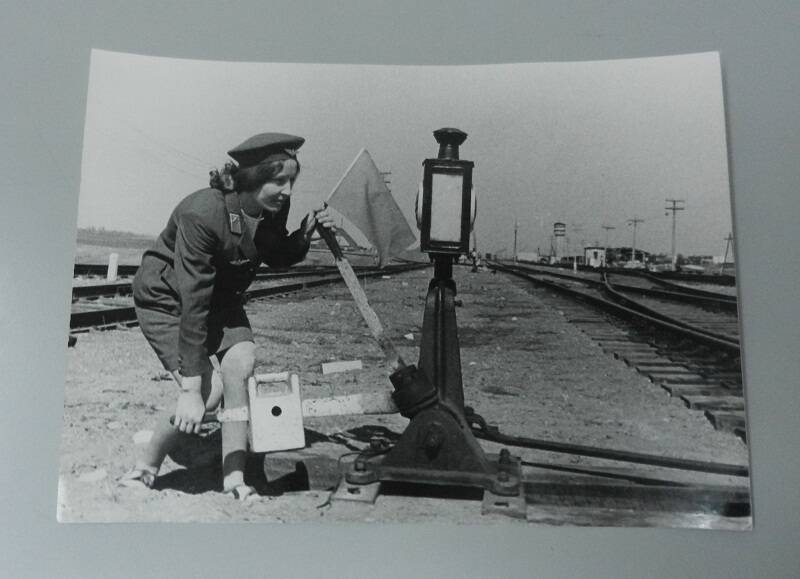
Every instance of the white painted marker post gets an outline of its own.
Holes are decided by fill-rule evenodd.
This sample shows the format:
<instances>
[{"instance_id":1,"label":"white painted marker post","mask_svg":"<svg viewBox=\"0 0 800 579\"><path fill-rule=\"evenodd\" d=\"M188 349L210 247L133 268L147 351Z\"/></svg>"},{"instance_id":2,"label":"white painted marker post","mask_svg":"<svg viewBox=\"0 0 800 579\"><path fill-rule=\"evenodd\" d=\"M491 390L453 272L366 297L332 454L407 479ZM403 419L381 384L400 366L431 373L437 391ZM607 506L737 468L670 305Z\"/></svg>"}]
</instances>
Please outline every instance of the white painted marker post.
<instances>
[{"instance_id":1,"label":"white painted marker post","mask_svg":"<svg viewBox=\"0 0 800 579\"><path fill-rule=\"evenodd\" d=\"M329 374L363 369L362 360L353 360L351 361L336 361L322 364L322 371L323 375Z\"/></svg>"},{"instance_id":2,"label":"white painted marker post","mask_svg":"<svg viewBox=\"0 0 800 579\"><path fill-rule=\"evenodd\" d=\"M117 280L118 265L119 257L119 253L111 253L109 256L109 261L107 273L107 281L112 282Z\"/></svg>"}]
</instances>

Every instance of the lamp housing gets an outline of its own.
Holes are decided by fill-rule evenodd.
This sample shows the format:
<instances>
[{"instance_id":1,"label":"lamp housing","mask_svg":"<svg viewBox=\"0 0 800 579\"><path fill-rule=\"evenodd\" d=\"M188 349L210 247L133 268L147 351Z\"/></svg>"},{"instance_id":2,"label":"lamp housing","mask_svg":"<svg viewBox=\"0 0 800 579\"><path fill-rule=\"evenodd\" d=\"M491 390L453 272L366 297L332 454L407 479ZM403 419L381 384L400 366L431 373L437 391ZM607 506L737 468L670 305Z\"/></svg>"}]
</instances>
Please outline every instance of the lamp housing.
<instances>
[{"instance_id":1,"label":"lamp housing","mask_svg":"<svg viewBox=\"0 0 800 579\"><path fill-rule=\"evenodd\" d=\"M457 129L446 129L435 130L434 135L440 146L438 158L423 160L422 201L420 227L421 232L420 247L423 252L441 254L462 255L469 253L469 240L472 227L474 207L472 179L473 162L458 159L458 147L466 138L467 134Z\"/></svg>"}]
</instances>

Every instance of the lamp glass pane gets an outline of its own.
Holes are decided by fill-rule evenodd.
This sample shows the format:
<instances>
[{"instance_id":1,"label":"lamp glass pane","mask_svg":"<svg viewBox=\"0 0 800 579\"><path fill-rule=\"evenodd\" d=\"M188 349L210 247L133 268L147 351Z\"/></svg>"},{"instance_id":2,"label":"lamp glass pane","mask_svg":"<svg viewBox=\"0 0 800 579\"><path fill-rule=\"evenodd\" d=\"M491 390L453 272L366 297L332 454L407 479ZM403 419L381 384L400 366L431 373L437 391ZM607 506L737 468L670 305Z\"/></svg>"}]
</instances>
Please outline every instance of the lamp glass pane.
<instances>
[{"instance_id":1,"label":"lamp glass pane","mask_svg":"<svg viewBox=\"0 0 800 579\"><path fill-rule=\"evenodd\" d=\"M430 239L434 241L451 242L459 243L461 238L462 183L463 178L462 174L445 173L432 173L431 217Z\"/></svg>"}]
</instances>

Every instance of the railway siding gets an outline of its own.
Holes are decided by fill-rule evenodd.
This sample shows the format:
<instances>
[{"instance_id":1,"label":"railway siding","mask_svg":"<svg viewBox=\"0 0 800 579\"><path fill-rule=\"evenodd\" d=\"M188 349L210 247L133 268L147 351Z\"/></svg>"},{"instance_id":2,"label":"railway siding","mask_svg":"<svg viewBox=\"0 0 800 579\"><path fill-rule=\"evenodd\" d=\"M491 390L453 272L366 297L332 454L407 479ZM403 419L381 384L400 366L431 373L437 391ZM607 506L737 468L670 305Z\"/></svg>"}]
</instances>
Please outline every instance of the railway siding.
<instances>
[{"instance_id":1,"label":"railway siding","mask_svg":"<svg viewBox=\"0 0 800 579\"><path fill-rule=\"evenodd\" d=\"M457 311L462 350L461 355L466 402L503 433L690 459L747 464L747 448L736 436L715 430L701 411L692 409L603 348L616 343L618 352L646 354L650 360L658 354L651 346L629 343L624 332L606 322L603 315L572 307L562 298L504 275L454 268L461 307ZM138 330L87 332L69 354L61 474L71 499L67 520L240 520L319 521L321 516L333 521L406 521L499 522L496 518L480 516L480 504L474 501L425 499L410 497L381 497L375 509L316 509L325 499L316 490L284 496L277 500L258 499L243 507L217 495L215 466L194 466L189 477L184 463L168 460L161 492L131 495L79 482L80 475L103 466L112 478L130 467L133 433L152 426L155 409L169 409L174 403L174 387L158 378L162 370ZM257 340L257 372L288 370L299 372L305 398L390 389L380 350L372 341L345 288L330 286L248 303L247 308ZM430 274L429 269L367 280L366 292L403 357L412 361L417 359L424 300ZM541 476L545 466L588 470L615 469L624 482L629 477L657 478L677 482L742 485L742 479L525 449L511 449L526 461L526 476ZM397 415L369 417L332 417L307 420L309 450L334 461L353 446L372 433L400 434L408 421ZM362 359L364 370L323 376L320 367L324 361ZM685 524L685 517L649 518L628 517L622 524ZM543 518L541 509L529 511L530 522L552 522L552 513ZM591 336L566 318L571 314L595 331ZM500 445L482 442L488 452L497 452ZM194 456L214 455L218 450L205 448Z\"/></svg>"}]
</instances>

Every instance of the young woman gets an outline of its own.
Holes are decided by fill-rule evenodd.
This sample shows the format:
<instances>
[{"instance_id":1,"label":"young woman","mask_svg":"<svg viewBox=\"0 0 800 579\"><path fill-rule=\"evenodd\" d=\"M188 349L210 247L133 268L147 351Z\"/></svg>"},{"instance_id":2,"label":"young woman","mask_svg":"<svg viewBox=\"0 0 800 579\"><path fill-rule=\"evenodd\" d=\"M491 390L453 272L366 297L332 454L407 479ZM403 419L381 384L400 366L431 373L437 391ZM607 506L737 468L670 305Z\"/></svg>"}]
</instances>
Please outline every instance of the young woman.
<instances>
[{"instance_id":1,"label":"young woman","mask_svg":"<svg viewBox=\"0 0 800 579\"><path fill-rule=\"evenodd\" d=\"M237 416L237 409L247 406L247 381L253 374L255 362L253 335L241 300L262 261L272 267L287 267L302 260L308 251L310 238L317 224L333 229L333 220L324 207L309 213L295 232L289 234L286 227L292 189L300 169L296 154L305 139L281 133L264 133L252 137L227 153L238 163L227 163L221 172L212 171L210 187L191 194L178 204L154 246L145 253L133 284L135 307L142 332L180 388L172 423L165 416L138 458L135 468L122 477L120 484L153 486L161 462L183 435L199 433L204 412L216 409L224 395L225 412L230 416ZM239 410L237 418L222 422L222 451L223 491L243 500L255 491L244 483L243 473L247 446L247 423ZM220 380L212 380L211 356L218 359Z\"/></svg>"}]
</instances>

